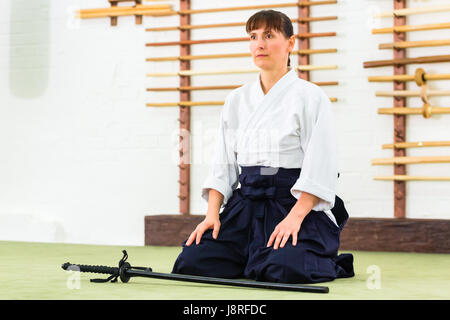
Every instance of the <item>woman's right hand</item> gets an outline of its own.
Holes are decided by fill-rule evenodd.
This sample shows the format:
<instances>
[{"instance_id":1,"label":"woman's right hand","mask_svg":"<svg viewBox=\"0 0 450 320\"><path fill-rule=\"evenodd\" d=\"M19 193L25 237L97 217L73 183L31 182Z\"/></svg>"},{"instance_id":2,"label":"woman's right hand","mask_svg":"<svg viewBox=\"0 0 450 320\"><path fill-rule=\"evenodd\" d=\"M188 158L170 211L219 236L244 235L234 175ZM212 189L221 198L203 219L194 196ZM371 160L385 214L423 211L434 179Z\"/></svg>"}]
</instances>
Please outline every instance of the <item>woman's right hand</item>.
<instances>
[{"instance_id":1,"label":"woman's right hand","mask_svg":"<svg viewBox=\"0 0 450 320\"><path fill-rule=\"evenodd\" d=\"M220 229L221 222L220 224L219 214L218 213L216 214L207 214L204 220L199 224L197 226L193 232L192 232L187 241L186 244L188 246L192 243L195 238L196 240L196 244L198 245L202 236L205 231L209 229L213 229L213 238L216 240Z\"/></svg>"}]
</instances>

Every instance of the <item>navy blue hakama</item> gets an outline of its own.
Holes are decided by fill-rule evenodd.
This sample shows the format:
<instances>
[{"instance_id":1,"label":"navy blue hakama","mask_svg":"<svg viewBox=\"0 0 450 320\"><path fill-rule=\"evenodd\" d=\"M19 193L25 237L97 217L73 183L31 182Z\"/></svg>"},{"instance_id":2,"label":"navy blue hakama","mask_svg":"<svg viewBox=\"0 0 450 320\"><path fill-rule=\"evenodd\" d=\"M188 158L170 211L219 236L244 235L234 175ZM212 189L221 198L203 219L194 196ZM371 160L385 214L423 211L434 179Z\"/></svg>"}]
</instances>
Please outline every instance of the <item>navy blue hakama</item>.
<instances>
[{"instance_id":1,"label":"navy blue hakama","mask_svg":"<svg viewBox=\"0 0 450 320\"><path fill-rule=\"evenodd\" d=\"M334 224L325 212L312 210L304 219L301 225L296 246L292 246L292 237L290 237L283 248L273 249L273 245L266 247L269 238L275 228L286 216L298 200L289 191L300 175L301 168L276 168L261 166L241 167L242 171L239 176L240 188L235 189L219 216L221 225L217 239L212 238L212 229L206 230L197 246L195 240L190 246L186 246L187 238L182 244L182 250L174 264L172 273L228 278L246 278L261 281L292 283L313 283L331 281L338 278L354 277L353 262L353 255L349 253L337 255L340 241L340 234L349 217L342 200L336 195L335 206L331 209L339 227Z\"/></svg>"}]
</instances>

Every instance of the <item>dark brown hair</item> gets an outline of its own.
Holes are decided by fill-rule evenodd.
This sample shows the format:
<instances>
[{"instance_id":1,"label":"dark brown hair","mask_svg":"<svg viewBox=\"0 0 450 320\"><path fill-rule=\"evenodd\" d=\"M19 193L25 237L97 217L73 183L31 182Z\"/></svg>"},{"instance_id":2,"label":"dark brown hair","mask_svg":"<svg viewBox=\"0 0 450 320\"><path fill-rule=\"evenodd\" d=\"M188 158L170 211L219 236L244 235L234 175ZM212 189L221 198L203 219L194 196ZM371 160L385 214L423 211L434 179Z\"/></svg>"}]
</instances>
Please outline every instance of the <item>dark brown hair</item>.
<instances>
[{"instance_id":1,"label":"dark brown hair","mask_svg":"<svg viewBox=\"0 0 450 320\"><path fill-rule=\"evenodd\" d=\"M247 34L256 29L258 29L264 26L266 30L275 30L282 33L287 40L293 35L293 26L291 21L289 17L283 13L278 11L272 10L261 10L250 17L247 21L246 26L246 30ZM289 53L287 66L290 66L290 55Z\"/></svg>"}]
</instances>

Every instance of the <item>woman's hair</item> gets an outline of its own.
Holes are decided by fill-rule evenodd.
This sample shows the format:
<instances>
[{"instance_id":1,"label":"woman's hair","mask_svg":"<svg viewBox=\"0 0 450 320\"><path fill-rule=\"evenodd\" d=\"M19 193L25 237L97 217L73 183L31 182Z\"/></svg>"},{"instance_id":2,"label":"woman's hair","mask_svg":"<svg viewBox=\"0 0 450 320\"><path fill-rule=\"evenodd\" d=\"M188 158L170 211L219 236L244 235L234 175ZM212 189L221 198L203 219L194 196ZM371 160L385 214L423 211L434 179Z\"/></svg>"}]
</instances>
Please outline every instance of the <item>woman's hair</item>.
<instances>
[{"instance_id":1,"label":"woman's hair","mask_svg":"<svg viewBox=\"0 0 450 320\"><path fill-rule=\"evenodd\" d=\"M247 21L246 26L246 31L248 35L252 30L258 29L265 26L265 29L271 30L275 30L282 33L287 40L293 35L293 26L291 21L289 17L283 13L278 11L272 10L261 10L250 17ZM290 54L289 52L287 66L290 66Z\"/></svg>"}]
</instances>

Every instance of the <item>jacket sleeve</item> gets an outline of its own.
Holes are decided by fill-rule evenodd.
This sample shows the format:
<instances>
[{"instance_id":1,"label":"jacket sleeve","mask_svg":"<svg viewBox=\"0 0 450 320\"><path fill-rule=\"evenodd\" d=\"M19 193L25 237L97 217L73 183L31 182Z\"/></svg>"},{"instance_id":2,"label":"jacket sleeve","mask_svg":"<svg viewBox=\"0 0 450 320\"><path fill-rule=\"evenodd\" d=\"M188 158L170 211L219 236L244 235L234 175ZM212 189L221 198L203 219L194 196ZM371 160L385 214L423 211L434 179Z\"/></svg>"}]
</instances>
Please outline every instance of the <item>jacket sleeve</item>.
<instances>
[{"instance_id":1,"label":"jacket sleeve","mask_svg":"<svg viewBox=\"0 0 450 320\"><path fill-rule=\"evenodd\" d=\"M212 157L212 163L207 177L202 187L202 198L208 202L209 198L209 192L211 188L216 190L224 196L222 207L226 205L233 192L238 186L239 170L236 154L233 147L233 130L229 129L228 124L228 118L229 106L231 99L230 94L225 98L225 102L221 112L219 126L216 136L215 143L215 151Z\"/></svg>"},{"instance_id":2,"label":"jacket sleeve","mask_svg":"<svg viewBox=\"0 0 450 320\"><path fill-rule=\"evenodd\" d=\"M295 198L299 199L303 191L314 195L318 197L319 201L311 210L320 211L330 210L334 207L338 174L338 166L337 143L334 116L331 103L329 99L322 89L318 88L318 93L310 96L309 100L306 100L300 115L300 141L304 156L300 175L296 182L291 189L291 193Z\"/></svg>"}]
</instances>

